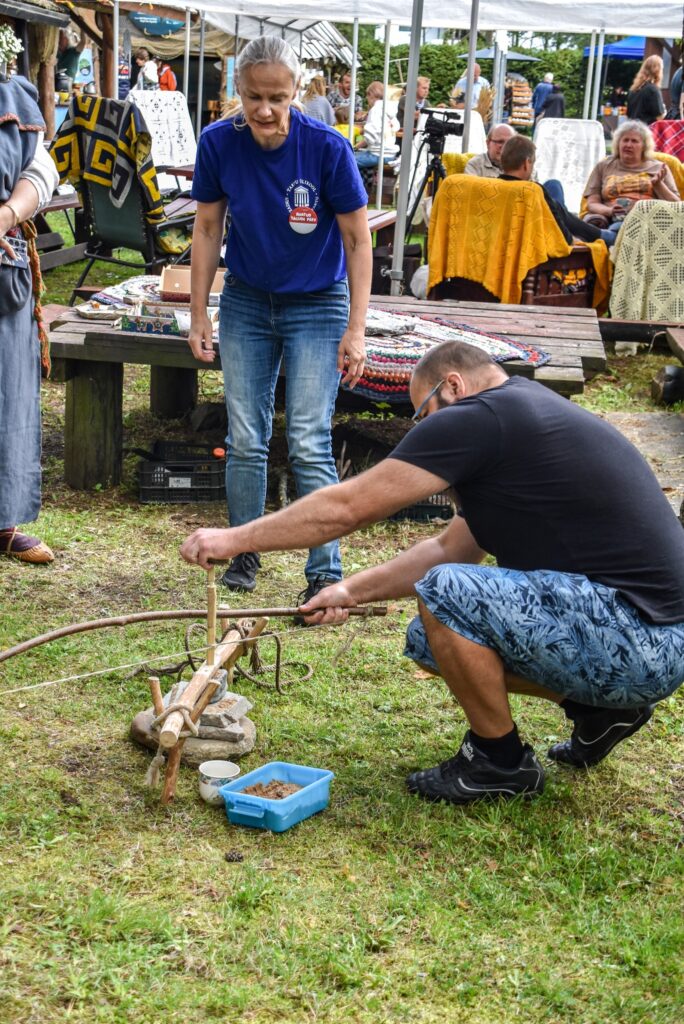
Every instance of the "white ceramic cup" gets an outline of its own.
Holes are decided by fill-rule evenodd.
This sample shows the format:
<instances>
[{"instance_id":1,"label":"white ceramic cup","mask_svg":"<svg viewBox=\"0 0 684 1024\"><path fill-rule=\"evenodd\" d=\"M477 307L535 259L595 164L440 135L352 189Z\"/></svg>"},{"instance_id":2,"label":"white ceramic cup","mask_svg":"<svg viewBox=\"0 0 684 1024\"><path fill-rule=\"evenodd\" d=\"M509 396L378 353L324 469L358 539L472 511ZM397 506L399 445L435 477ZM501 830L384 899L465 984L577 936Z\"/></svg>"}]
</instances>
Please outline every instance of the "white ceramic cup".
<instances>
[{"instance_id":1,"label":"white ceramic cup","mask_svg":"<svg viewBox=\"0 0 684 1024\"><path fill-rule=\"evenodd\" d=\"M223 806L223 799L219 793L220 787L237 777L240 773L240 767L233 762L222 760L209 760L199 765L199 792L202 799L207 803L214 806Z\"/></svg>"}]
</instances>

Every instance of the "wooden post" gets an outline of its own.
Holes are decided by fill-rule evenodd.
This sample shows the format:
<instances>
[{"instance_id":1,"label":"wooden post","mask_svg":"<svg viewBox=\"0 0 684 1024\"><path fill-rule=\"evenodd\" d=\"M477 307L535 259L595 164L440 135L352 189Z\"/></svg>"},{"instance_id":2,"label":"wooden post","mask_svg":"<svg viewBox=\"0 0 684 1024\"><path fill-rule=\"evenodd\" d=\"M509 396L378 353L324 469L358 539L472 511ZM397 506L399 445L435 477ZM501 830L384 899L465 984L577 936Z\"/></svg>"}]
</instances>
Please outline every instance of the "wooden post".
<instances>
[{"instance_id":1,"label":"wooden post","mask_svg":"<svg viewBox=\"0 0 684 1024\"><path fill-rule=\"evenodd\" d=\"M179 418L194 408L197 404L198 384L198 377L197 370L189 368L179 368L163 366L151 366L150 373L150 409L156 415L162 418Z\"/></svg>"},{"instance_id":2,"label":"wooden post","mask_svg":"<svg viewBox=\"0 0 684 1024\"><path fill-rule=\"evenodd\" d=\"M88 361L77 361L73 377L67 382L65 425L65 481L78 490L89 490L99 484L106 487L118 484L121 478L123 364Z\"/></svg>"},{"instance_id":3,"label":"wooden post","mask_svg":"<svg viewBox=\"0 0 684 1024\"><path fill-rule=\"evenodd\" d=\"M55 133L55 69L56 61L54 57L39 65L37 85L39 93L39 104L46 124L45 135L45 140L51 140Z\"/></svg>"},{"instance_id":4,"label":"wooden post","mask_svg":"<svg viewBox=\"0 0 684 1024\"><path fill-rule=\"evenodd\" d=\"M102 97L119 98L112 90L114 81L118 81L118 47L116 55L113 48L114 44L113 35L112 15L102 12L101 17L102 34L101 93Z\"/></svg>"}]
</instances>

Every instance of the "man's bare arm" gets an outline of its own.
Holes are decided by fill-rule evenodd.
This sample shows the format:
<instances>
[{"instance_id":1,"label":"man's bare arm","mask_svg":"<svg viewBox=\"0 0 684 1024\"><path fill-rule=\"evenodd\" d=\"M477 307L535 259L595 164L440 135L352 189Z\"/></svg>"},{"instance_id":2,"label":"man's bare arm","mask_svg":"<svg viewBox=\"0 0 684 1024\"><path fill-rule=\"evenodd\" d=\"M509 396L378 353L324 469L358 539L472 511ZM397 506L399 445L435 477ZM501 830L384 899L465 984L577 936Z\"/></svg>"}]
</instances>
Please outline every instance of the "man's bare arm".
<instances>
[{"instance_id":1,"label":"man's bare arm","mask_svg":"<svg viewBox=\"0 0 684 1024\"><path fill-rule=\"evenodd\" d=\"M448 482L432 473L396 459L388 458L364 473L340 484L321 489L297 501L283 510L231 529L199 529L189 536L181 547L181 555L188 561L207 568L211 559L226 560L246 551L261 552L315 547L346 535L363 526L382 520L402 508L445 488Z\"/></svg>"}]
</instances>

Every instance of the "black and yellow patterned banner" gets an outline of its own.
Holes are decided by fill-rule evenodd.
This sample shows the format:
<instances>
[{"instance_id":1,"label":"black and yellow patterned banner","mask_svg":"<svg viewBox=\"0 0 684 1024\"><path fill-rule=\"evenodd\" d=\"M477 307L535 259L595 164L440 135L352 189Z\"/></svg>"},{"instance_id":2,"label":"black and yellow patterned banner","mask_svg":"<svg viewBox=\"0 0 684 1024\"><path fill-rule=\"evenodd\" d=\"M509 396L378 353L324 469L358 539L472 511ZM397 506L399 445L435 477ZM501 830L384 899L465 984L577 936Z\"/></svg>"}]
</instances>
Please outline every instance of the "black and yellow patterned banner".
<instances>
[{"instance_id":1,"label":"black and yellow patterned banner","mask_svg":"<svg viewBox=\"0 0 684 1024\"><path fill-rule=\"evenodd\" d=\"M80 96L72 98L67 116L52 143L50 152L59 172L61 182L70 181L78 190L81 180L91 181L109 188L112 204L118 208L122 206L136 178L143 193L146 220L152 225L164 221L164 212L155 169L151 154L151 138L142 114L134 103L91 96Z\"/></svg>"}]
</instances>

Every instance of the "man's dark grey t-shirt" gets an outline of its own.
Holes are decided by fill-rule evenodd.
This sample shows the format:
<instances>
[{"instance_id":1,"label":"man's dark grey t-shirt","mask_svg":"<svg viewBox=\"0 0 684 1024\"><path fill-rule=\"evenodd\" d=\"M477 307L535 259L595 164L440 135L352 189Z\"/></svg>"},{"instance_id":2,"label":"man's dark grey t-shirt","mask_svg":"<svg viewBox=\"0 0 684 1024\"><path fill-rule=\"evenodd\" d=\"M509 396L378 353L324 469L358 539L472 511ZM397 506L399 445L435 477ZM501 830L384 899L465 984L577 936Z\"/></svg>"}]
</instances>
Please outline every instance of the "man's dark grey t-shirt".
<instances>
[{"instance_id":1,"label":"man's dark grey t-shirt","mask_svg":"<svg viewBox=\"0 0 684 1024\"><path fill-rule=\"evenodd\" d=\"M410 431L389 456L422 468L442 478L457 491L461 512L478 544L497 559L499 566L527 571L542 569L581 574L615 589L649 621L664 624L684 621L684 530L669 505L655 477L640 453L611 425L536 382L514 376L501 385L462 400L429 416Z\"/></svg>"}]
</instances>

